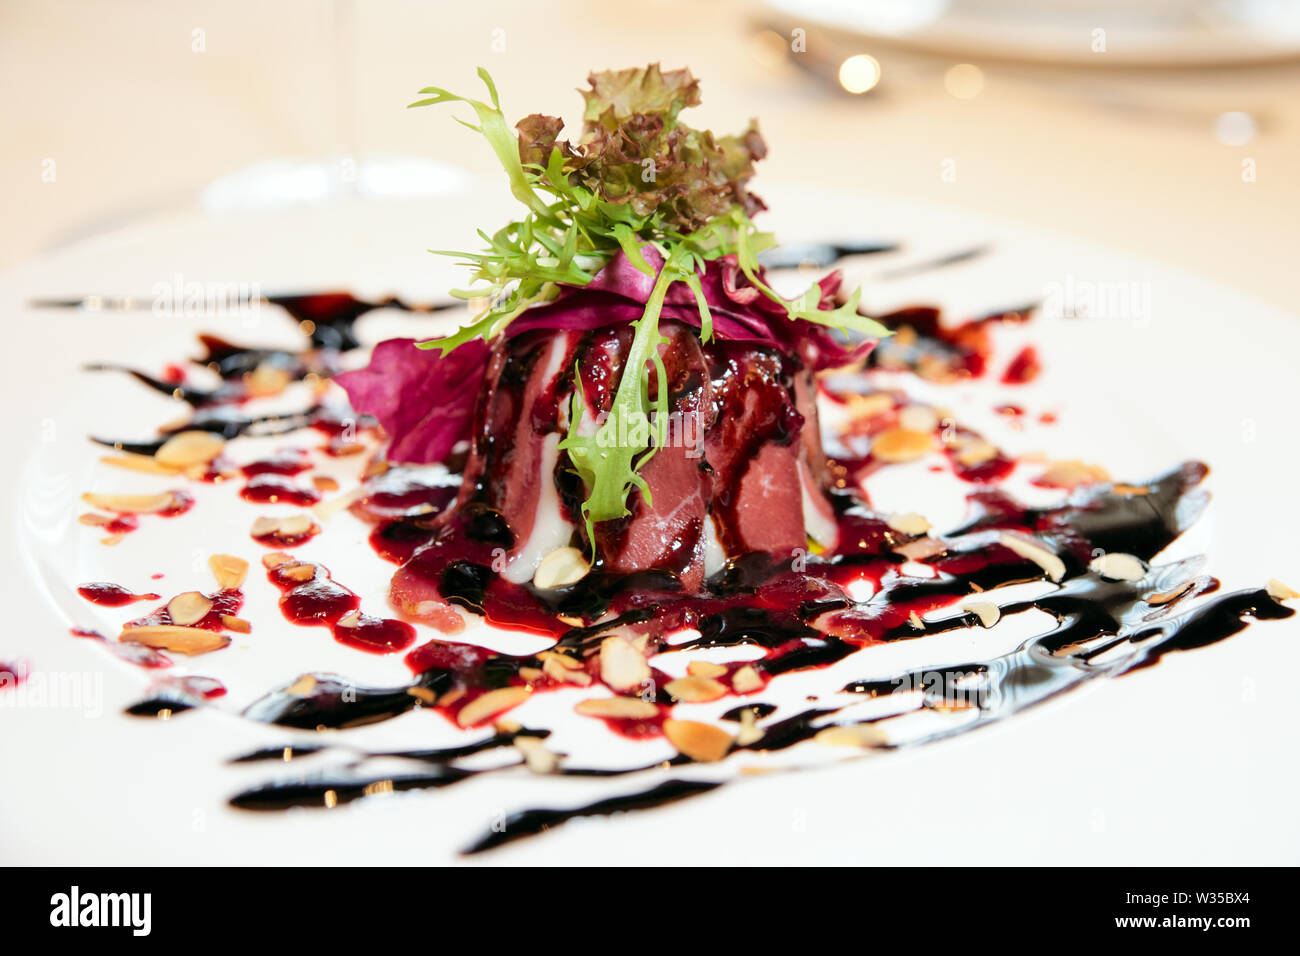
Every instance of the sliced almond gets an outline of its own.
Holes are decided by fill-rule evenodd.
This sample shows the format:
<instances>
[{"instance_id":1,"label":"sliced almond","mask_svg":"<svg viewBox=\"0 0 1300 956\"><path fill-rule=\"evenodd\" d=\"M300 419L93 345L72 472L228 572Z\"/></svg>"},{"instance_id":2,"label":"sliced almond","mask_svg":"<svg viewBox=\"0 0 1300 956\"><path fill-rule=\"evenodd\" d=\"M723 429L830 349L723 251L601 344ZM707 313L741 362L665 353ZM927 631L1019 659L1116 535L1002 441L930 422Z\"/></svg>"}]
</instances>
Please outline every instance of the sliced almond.
<instances>
[{"instance_id":1,"label":"sliced almond","mask_svg":"<svg viewBox=\"0 0 1300 956\"><path fill-rule=\"evenodd\" d=\"M248 562L241 558L226 554L212 554L209 559L209 566L219 586L224 590L231 590L238 589L245 581L248 569Z\"/></svg>"},{"instance_id":2,"label":"sliced almond","mask_svg":"<svg viewBox=\"0 0 1300 956\"><path fill-rule=\"evenodd\" d=\"M346 628L354 628L361 624L361 615L360 611L354 609L346 614L337 621L338 626Z\"/></svg>"},{"instance_id":3,"label":"sliced almond","mask_svg":"<svg viewBox=\"0 0 1300 956\"><path fill-rule=\"evenodd\" d=\"M338 481L332 477L323 475L316 475L312 477L313 486L319 491L326 492L338 491L339 486Z\"/></svg>"},{"instance_id":4,"label":"sliced almond","mask_svg":"<svg viewBox=\"0 0 1300 956\"><path fill-rule=\"evenodd\" d=\"M1111 493L1128 496L1142 496L1150 493L1149 487L1120 483L1116 483L1111 486Z\"/></svg>"},{"instance_id":5,"label":"sliced almond","mask_svg":"<svg viewBox=\"0 0 1300 956\"><path fill-rule=\"evenodd\" d=\"M560 666L566 669L575 670L581 670L584 666L582 662L569 655L555 651L543 651L536 656L545 663L553 660Z\"/></svg>"},{"instance_id":6,"label":"sliced almond","mask_svg":"<svg viewBox=\"0 0 1300 956\"><path fill-rule=\"evenodd\" d=\"M544 590L556 589L569 586L583 579L590 570L590 566L584 554L575 547L561 547L552 551L542 558L534 574L533 583L535 587Z\"/></svg>"},{"instance_id":7,"label":"sliced almond","mask_svg":"<svg viewBox=\"0 0 1300 956\"><path fill-rule=\"evenodd\" d=\"M81 496L82 500L93 507L118 513L129 513L134 514L155 513L171 509L177 505L171 492L164 492L155 494L111 494L85 493Z\"/></svg>"},{"instance_id":8,"label":"sliced almond","mask_svg":"<svg viewBox=\"0 0 1300 956\"><path fill-rule=\"evenodd\" d=\"M715 762L724 758L732 746L733 739L726 731L713 725L694 721L677 720L669 719L664 722L664 734L672 745L681 753L697 761L704 762Z\"/></svg>"},{"instance_id":9,"label":"sliced almond","mask_svg":"<svg viewBox=\"0 0 1300 956\"><path fill-rule=\"evenodd\" d=\"M220 436L207 431L191 430L178 433L168 438L154 454L155 461L169 468L182 469L190 466L207 464L217 457L224 448L225 442Z\"/></svg>"},{"instance_id":10,"label":"sliced almond","mask_svg":"<svg viewBox=\"0 0 1300 956\"><path fill-rule=\"evenodd\" d=\"M606 698L594 698L582 701L575 706L575 711L581 715L604 718L647 719L657 716L658 708L655 704L635 697L610 697Z\"/></svg>"},{"instance_id":11,"label":"sliced almond","mask_svg":"<svg viewBox=\"0 0 1300 956\"><path fill-rule=\"evenodd\" d=\"M1109 481L1111 476L1104 468L1078 460L1052 461L1039 478L1040 483L1066 489Z\"/></svg>"},{"instance_id":12,"label":"sliced almond","mask_svg":"<svg viewBox=\"0 0 1300 956\"><path fill-rule=\"evenodd\" d=\"M111 523L114 519L107 516L94 513L84 513L78 517L78 522L83 525L98 527L102 527Z\"/></svg>"},{"instance_id":13,"label":"sliced almond","mask_svg":"<svg viewBox=\"0 0 1300 956\"><path fill-rule=\"evenodd\" d=\"M813 739L818 744L829 746L868 748L880 747L887 744L886 734L873 724L864 723L851 725L827 727L816 734Z\"/></svg>"},{"instance_id":14,"label":"sliced almond","mask_svg":"<svg viewBox=\"0 0 1300 956\"><path fill-rule=\"evenodd\" d=\"M514 707L523 702L531 693L527 687L509 686L489 691L472 700L457 712L457 723L462 727L473 726Z\"/></svg>"},{"instance_id":15,"label":"sliced almond","mask_svg":"<svg viewBox=\"0 0 1300 956\"><path fill-rule=\"evenodd\" d=\"M241 633L251 633L251 624L246 620L237 616L231 615L222 615L221 619L223 626L229 630Z\"/></svg>"},{"instance_id":16,"label":"sliced almond","mask_svg":"<svg viewBox=\"0 0 1300 956\"><path fill-rule=\"evenodd\" d=\"M287 695L302 698L310 697L315 691L319 683L315 676L308 674L303 674L290 685L282 690L283 693Z\"/></svg>"},{"instance_id":17,"label":"sliced almond","mask_svg":"<svg viewBox=\"0 0 1300 956\"><path fill-rule=\"evenodd\" d=\"M297 537L311 532L315 526L311 515L303 513L279 518L263 516L259 517L254 521L250 533L255 537L264 537L270 535L276 535L287 538Z\"/></svg>"},{"instance_id":18,"label":"sliced almond","mask_svg":"<svg viewBox=\"0 0 1300 956\"><path fill-rule=\"evenodd\" d=\"M285 564L294 562L295 558L283 552L273 552L262 556L261 560L264 567L270 570Z\"/></svg>"},{"instance_id":19,"label":"sliced almond","mask_svg":"<svg viewBox=\"0 0 1300 956\"><path fill-rule=\"evenodd\" d=\"M288 370L279 366L264 362L243 377L248 394L255 397L265 397L279 394L292 382L292 376Z\"/></svg>"},{"instance_id":20,"label":"sliced almond","mask_svg":"<svg viewBox=\"0 0 1300 956\"><path fill-rule=\"evenodd\" d=\"M556 654L545 658L543 664L543 673L556 682L573 684L579 686L589 686L592 682L592 676L577 662L572 663L577 664L576 668L562 662L568 660L565 656Z\"/></svg>"},{"instance_id":21,"label":"sliced almond","mask_svg":"<svg viewBox=\"0 0 1300 956\"><path fill-rule=\"evenodd\" d=\"M692 676L710 678L717 678L725 675L727 671L726 667L718 663L707 661L691 661L687 667L687 673Z\"/></svg>"},{"instance_id":22,"label":"sliced almond","mask_svg":"<svg viewBox=\"0 0 1300 956\"><path fill-rule=\"evenodd\" d=\"M437 702L437 695L426 687L407 687L407 693L418 700L423 704L431 706Z\"/></svg>"},{"instance_id":23,"label":"sliced almond","mask_svg":"<svg viewBox=\"0 0 1300 956\"><path fill-rule=\"evenodd\" d=\"M106 456L99 459L101 463L111 466L148 474L171 476L177 474L178 469L164 464L151 456L132 454L126 454L119 456Z\"/></svg>"},{"instance_id":24,"label":"sliced almond","mask_svg":"<svg viewBox=\"0 0 1300 956\"><path fill-rule=\"evenodd\" d=\"M1173 602L1191 591L1194 586L1194 581L1188 580L1175 587L1163 592L1156 592L1146 595L1143 600L1153 606L1162 606Z\"/></svg>"},{"instance_id":25,"label":"sliced almond","mask_svg":"<svg viewBox=\"0 0 1300 956\"><path fill-rule=\"evenodd\" d=\"M304 563L284 567L280 572L281 576L293 581L304 582L312 580L316 577L317 568L314 564Z\"/></svg>"},{"instance_id":26,"label":"sliced almond","mask_svg":"<svg viewBox=\"0 0 1300 956\"><path fill-rule=\"evenodd\" d=\"M931 433L901 427L894 427L882 431L874 440L871 446L871 456L885 463L902 463L918 460L934 449L935 443Z\"/></svg>"},{"instance_id":27,"label":"sliced almond","mask_svg":"<svg viewBox=\"0 0 1300 956\"><path fill-rule=\"evenodd\" d=\"M1275 578L1269 580L1266 586L1266 592L1274 601L1285 601L1300 598L1300 593L1279 580Z\"/></svg>"},{"instance_id":28,"label":"sliced almond","mask_svg":"<svg viewBox=\"0 0 1300 956\"><path fill-rule=\"evenodd\" d=\"M553 773L559 765L560 757L546 748L543 740L539 738L530 736L515 736L513 744L523 757L526 766L532 773L545 774Z\"/></svg>"},{"instance_id":29,"label":"sliced almond","mask_svg":"<svg viewBox=\"0 0 1300 956\"><path fill-rule=\"evenodd\" d=\"M1138 558L1130 554L1116 552L1103 554L1093 559L1088 566L1090 570L1104 578L1114 581L1137 582L1146 577L1149 569L1145 563Z\"/></svg>"},{"instance_id":30,"label":"sliced almond","mask_svg":"<svg viewBox=\"0 0 1300 956\"><path fill-rule=\"evenodd\" d=\"M759 690L764 686L762 678L754 667L749 664L740 668L733 674L731 683L734 691L741 694L746 694Z\"/></svg>"},{"instance_id":31,"label":"sliced almond","mask_svg":"<svg viewBox=\"0 0 1300 956\"><path fill-rule=\"evenodd\" d=\"M969 600L961 604L962 609L974 614L980 621L982 627L991 628L997 624L1001 616L1001 611L997 605L988 601Z\"/></svg>"},{"instance_id":32,"label":"sliced almond","mask_svg":"<svg viewBox=\"0 0 1300 956\"><path fill-rule=\"evenodd\" d=\"M902 513L889 516L886 524L894 531L914 537L925 535L932 527L929 521L921 515L914 513Z\"/></svg>"},{"instance_id":33,"label":"sliced almond","mask_svg":"<svg viewBox=\"0 0 1300 956\"><path fill-rule=\"evenodd\" d=\"M909 622L910 626L917 630L925 630L925 625L923 621L916 611L911 611L909 615Z\"/></svg>"},{"instance_id":34,"label":"sliced almond","mask_svg":"<svg viewBox=\"0 0 1300 956\"><path fill-rule=\"evenodd\" d=\"M203 619L212 608L212 601L199 592L195 591L181 593L172 598L167 605L168 614L174 624L184 626L192 625Z\"/></svg>"},{"instance_id":35,"label":"sliced almond","mask_svg":"<svg viewBox=\"0 0 1300 956\"><path fill-rule=\"evenodd\" d=\"M719 699L727 694L727 689L725 685L711 677L688 676L668 682L664 688L672 697L679 701L691 703L707 702Z\"/></svg>"},{"instance_id":36,"label":"sliced almond","mask_svg":"<svg viewBox=\"0 0 1300 956\"><path fill-rule=\"evenodd\" d=\"M1038 565L1052 581L1059 582L1064 576L1066 572L1065 564L1060 557L1034 539L1030 539L1019 535L1003 532L1000 537L1000 543L1018 555Z\"/></svg>"},{"instance_id":37,"label":"sliced almond","mask_svg":"<svg viewBox=\"0 0 1300 956\"><path fill-rule=\"evenodd\" d=\"M959 441L955 459L962 465L968 467L974 467L996 458L999 452L997 448L989 442L981 438L966 438Z\"/></svg>"},{"instance_id":38,"label":"sliced almond","mask_svg":"<svg viewBox=\"0 0 1300 956\"><path fill-rule=\"evenodd\" d=\"M850 414L855 418L870 418L892 410L895 404L893 397L886 393L874 393L867 395L859 395L855 394L847 396L846 403Z\"/></svg>"},{"instance_id":39,"label":"sliced almond","mask_svg":"<svg viewBox=\"0 0 1300 956\"><path fill-rule=\"evenodd\" d=\"M121 543L124 538L124 534L120 533L115 533L100 539L100 543L107 546L115 546Z\"/></svg>"},{"instance_id":40,"label":"sliced almond","mask_svg":"<svg viewBox=\"0 0 1300 956\"><path fill-rule=\"evenodd\" d=\"M229 644L231 639L227 636L204 629L174 625L149 625L133 628L124 628L119 637L119 641L190 655L202 654L221 649Z\"/></svg>"},{"instance_id":41,"label":"sliced almond","mask_svg":"<svg viewBox=\"0 0 1300 956\"><path fill-rule=\"evenodd\" d=\"M736 737L736 744L740 746L749 746L761 740L764 735L764 731L758 727L754 712L747 708L741 711L739 717L740 728Z\"/></svg>"},{"instance_id":42,"label":"sliced almond","mask_svg":"<svg viewBox=\"0 0 1300 956\"><path fill-rule=\"evenodd\" d=\"M899 411L898 422L901 427L909 430L921 432L933 432L939 425L939 417L933 408L923 405L912 404L904 407Z\"/></svg>"},{"instance_id":43,"label":"sliced almond","mask_svg":"<svg viewBox=\"0 0 1300 956\"><path fill-rule=\"evenodd\" d=\"M643 653L626 639L618 635L605 638L600 645L600 671L602 681L616 691L629 691L638 689L651 678L651 670Z\"/></svg>"}]
</instances>

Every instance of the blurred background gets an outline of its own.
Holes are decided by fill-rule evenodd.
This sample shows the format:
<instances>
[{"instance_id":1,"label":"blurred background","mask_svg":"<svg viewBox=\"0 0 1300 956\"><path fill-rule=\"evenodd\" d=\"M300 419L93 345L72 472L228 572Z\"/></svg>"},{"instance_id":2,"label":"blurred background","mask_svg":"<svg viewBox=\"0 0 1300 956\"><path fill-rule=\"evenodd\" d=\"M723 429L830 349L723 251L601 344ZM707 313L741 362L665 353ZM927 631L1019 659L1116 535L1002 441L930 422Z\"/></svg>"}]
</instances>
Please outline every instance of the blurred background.
<instances>
[{"instance_id":1,"label":"blurred background","mask_svg":"<svg viewBox=\"0 0 1300 956\"><path fill-rule=\"evenodd\" d=\"M692 125L731 131L757 115L771 150L758 181L794 180L938 202L1060 230L1166 260L1291 308L1300 196L1300 4L1282 0L1044 0L1029 5L1005 0L712 0L565 0L548 2L357 0L0 0L0 82L4 106L4 143L0 158L0 268L96 233L153 217L253 211L292 203L401 202L403 198L466 188L457 170L491 174L495 160L479 140L427 111L404 110L418 89L431 83L479 96L475 67L486 66L497 80L508 117L560 110L576 127L586 71L660 61L667 68L689 66L700 79L705 100Z\"/></svg>"}]
</instances>

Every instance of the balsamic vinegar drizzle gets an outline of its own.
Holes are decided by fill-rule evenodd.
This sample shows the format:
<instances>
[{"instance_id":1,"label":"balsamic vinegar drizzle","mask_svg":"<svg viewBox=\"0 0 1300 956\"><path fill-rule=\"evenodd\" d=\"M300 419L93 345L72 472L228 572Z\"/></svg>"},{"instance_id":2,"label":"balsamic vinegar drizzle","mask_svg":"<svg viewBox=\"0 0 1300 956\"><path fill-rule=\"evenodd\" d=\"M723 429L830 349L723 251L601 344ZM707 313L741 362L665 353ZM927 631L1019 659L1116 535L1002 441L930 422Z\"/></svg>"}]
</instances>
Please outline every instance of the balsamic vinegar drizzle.
<instances>
[{"instance_id":1,"label":"balsamic vinegar drizzle","mask_svg":"<svg viewBox=\"0 0 1300 956\"><path fill-rule=\"evenodd\" d=\"M595 572L553 599L525 587L506 588L480 557L511 533L479 514L468 521L465 557L445 565L436 584L448 599L493 621L556 635L556 648L591 649L614 627L656 621L664 632L690 626L700 634L671 649L750 646L764 651L752 664L766 683L779 674L835 664L874 644L914 639L981 625L979 615L963 610L932 616L977 592L987 592L1002 616L1046 615L1048 627L1001 656L854 680L800 711L786 714L759 700L744 699L722 717L758 730L732 753L786 751L833 727L893 727L900 718L926 711L952 718L912 736L882 734L871 750L918 745L1003 719L1097 677L1119 675L1152 666L1167 654L1211 645L1242 631L1248 619L1281 619L1294 615L1262 589L1217 595L1218 581L1199 574L1199 558L1153 566L1141 581L1110 580L1089 569L1089 559L1102 552L1128 553L1148 563L1188 527L1204 505L1205 466L1191 461L1145 485L1097 485L1056 508L1026 508L985 483L971 489L972 518L940 537L940 550L921 559L937 572L933 579L900 576L900 538L852 494L836 496L842 549L795 572L786 561L757 553L733 562L694 596L674 595L672 581L653 574L619 578ZM222 377L220 386L206 390L109 365L193 407L193 420L146 442L92 440L125 451L151 455L175 430L204 429L228 438L312 428L337 431L339 415L318 404L296 413L251 418L240 411L245 376L268 363L295 379L332 374L339 351L358 347L352 324L374 305L340 295L277 298L312 339L306 353L244 348L207 336L202 362ZM453 652L419 646L406 657L416 675L408 685L367 688L328 674L307 674L251 703L243 713L248 719L300 731L339 730L392 719L419 707L438 709L449 717L479 694L518 682L521 668L541 668L536 656L511 657L452 643ZM456 764L465 757L514 747L521 737L545 738L550 731L501 723L465 746L366 753L342 743L291 743L234 757L231 763L285 762L337 750L348 754L341 767L255 786L230 797L230 805L245 810L332 807L380 793L443 788L485 774L516 771L524 760L472 771ZM1024 319L1026 307L994 313L945 330L933 309L907 309L881 320L912 332L873 352L872 366L913 370L936 381L984 373L989 324ZM569 819L651 808L713 791L732 781L672 775L641 790L575 807L522 809L470 843L464 853L480 852L553 828ZM442 510L456 485L405 487L389 475L371 541L381 556L401 563L433 534L419 508ZM138 715L181 713L218 691L181 680L128 709ZM1003 531L1034 535L1053 549L1066 566L1060 582L1049 582L1043 569L998 542ZM553 772L563 776L610 777L665 774L695 769L689 757L681 756L649 766L590 768L560 764ZM654 673L658 719L626 723L609 719L610 728L632 736L657 730L673 699L662 689L667 677ZM1039 597L998 603L998 588L1035 582L1044 589ZM847 600L842 585L864 575L878 586L866 601ZM843 712L865 699L891 703L881 715L857 720ZM884 251L888 245L827 246L833 258ZM371 772L366 764L382 759L411 763L410 773ZM847 476L862 474L872 462L831 462ZM935 267L965 260L984 251L975 248L920 267ZM94 585L102 601L130 600L108 585ZM968 481L993 481L1002 473L962 474ZM457 706L443 703L456 688L464 691Z\"/></svg>"}]
</instances>

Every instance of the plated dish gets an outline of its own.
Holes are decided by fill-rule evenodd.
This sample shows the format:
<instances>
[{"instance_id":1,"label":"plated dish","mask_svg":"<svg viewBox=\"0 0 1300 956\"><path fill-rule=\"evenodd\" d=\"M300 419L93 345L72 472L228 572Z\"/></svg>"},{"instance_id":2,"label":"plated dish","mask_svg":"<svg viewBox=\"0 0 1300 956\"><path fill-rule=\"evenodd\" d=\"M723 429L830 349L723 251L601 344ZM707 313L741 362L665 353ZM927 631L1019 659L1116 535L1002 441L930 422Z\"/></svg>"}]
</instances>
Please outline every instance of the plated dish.
<instances>
[{"instance_id":1,"label":"plated dish","mask_svg":"<svg viewBox=\"0 0 1300 956\"><path fill-rule=\"evenodd\" d=\"M1205 465L1174 462L1157 476L1112 476L1098 464L1009 454L969 421L977 410L947 405L944 389L990 376L1012 389L1046 374L1031 343L999 354L999 329L1033 327L1034 302L950 322L924 306L868 316L831 275L808 285L751 222L761 207L747 185L764 147L755 127L732 139L690 129L677 116L699 98L690 74L652 69L593 75L582 136L563 144L556 120L532 116L512 132L495 99L467 101L529 214L487 238L489 251L471 258L484 304L465 327L425 341L381 341L361 368L353 324L373 306L345 294L276 297L306 336L300 348L250 347L208 335L194 365L126 372L191 410L153 435L97 433L107 470L142 482L143 491L87 491L81 525L107 549L210 505L247 530L247 548L203 554L216 587L170 593L134 582L83 581L79 594L91 606L128 608L117 633L81 627L78 636L161 676L134 714L170 717L235 698L245 718L312 735L239 757L246 764L348 749L344 764L231 792L240 810L335 806L403 789L438 789L492 773L592 779L590 802L519 807L464 845L486 851L576 817L656 805L711 791L743 773L789 769L936 740L998 720L1095 678L1125 673L1238 633L1245 617L1287 617L1291 590L1279 582L1222 595L1196 559L1159 560L1200 513ZM288 620L355 653L402 657L410 680L373 687L303 660L301 673L273 687L231 689L212 672ZM328 528L341 516L369 523L373 561L393 564L387 607L366 605L336 566ZM426 710L455 741L399 751L350 747L339 733ZM975 632L991 638L984 652L877 672L868 655ZM868 489L892 478L914 487L910 508L880 507ZM274 592L281 619L241 617L245 591ZM990 411L1010 423L1032 414L1010 401ZM532 645L506 652L495 630ZM597 792L611 777L624 783L618 797ZM429 89L430 105L461 99ZM524 714L549 701L545 722Z\"/></svg>"}]
</instances>

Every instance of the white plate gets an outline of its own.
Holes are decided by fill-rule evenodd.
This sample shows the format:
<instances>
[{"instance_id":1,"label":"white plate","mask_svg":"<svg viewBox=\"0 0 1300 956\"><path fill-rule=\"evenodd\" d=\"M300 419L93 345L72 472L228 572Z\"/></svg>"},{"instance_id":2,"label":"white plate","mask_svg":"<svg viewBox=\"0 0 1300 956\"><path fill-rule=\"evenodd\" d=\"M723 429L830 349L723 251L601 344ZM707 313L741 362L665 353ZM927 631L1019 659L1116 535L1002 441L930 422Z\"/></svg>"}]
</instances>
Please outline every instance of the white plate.
<instances>
[{"instance_id":1,"label":"white plate","mask_svg":"<svg viewBox=\"0 0 1300 956\"><path fill-rule=\"evenodd\" d=\"M0 661L21 658L90 692L81 706L1 706L0 860L8 862L125 863L446 862L505 810L581 804L609 793L584 780L494 776L445 790L370 799L335 811L256 815L227 809L229 795L274 775L275 765L229 767L226 758L291 736L218 710L189 713L169 723L123 717L119 710L140 697L149 676L66 634L70 624L110 627L133 614L94 608L72 592L84 580L109 580L165 594L210 585L204 561L213 550L258 556L246 536L247 506L233 524L221 488L199 488L200 506L178 519L153 521L112 550L76 522L79 492L111 481L139 489L139 476L106 474L86 433L148 431L175 413L174 405L120 377L79 372L83 363L124 358L147 369L192 353L194 331L210 328L242 341L295 343L289 324L268 312L254 328L205 320L38 312L23 307L32 296L146 292L171 279L260 282L264 292L338 286L433 299L458 277L419 250L472 243L472 224L496 221L510 211L491 182L460 201L347 206L245 219L180 220L141 226L30 263L0 281L0 306L12 318L4 359L7 532L4 575L9 624L0 635ZM663 810L578 823L475 859L484 862L744 863L791 862L916 863L960 853L962 862L1296 862L1300 842L1289 801L1299 776L1289 755L1289 676L1300 659L1295 621L1263 624L1207 650L1169 656L1156 668L1116 681L1102 681L978 734L815 772L756 777ZM765 184L774 226L788 239L863 236L904 240L903 253L859 260L871 307L933 301L961 315L1021 304L1046 292L1137 289L1125 315L1081 321L1039 321L1027 331L1048 361L1040 383L1004 391L1021 406L1061 412L1061 424L1020 435L1022 446L1103 463L1117 476L1143 478L1190 456L1210 462L1216 503L1182 548L1208 551L1210 569L1231 588L1297 578L1291 546L1298 528L1288 500L1294 465L1290 359L1300 346L1297 320L1197 277L1053 236L882 197L829 195ZM380 683L406 677L400 659L369 656L332 643L324 630L287 625L255 570L246 589L255 634L190 669L225 680L231 708L304 671L333 669ZM388 570L363 544L364 529L346 519L302 549L379 610ZM456 736L441 719L421 713L350 733L360 745L430 746ZM879 275L893 266L988 242L994 253L940 270L885 282ZM949 390L946 402L974 415L990 406L999 385ZM378 315L359 327L370 342L400 327L404 320ZM503 649L528 638L497 634Z\"/></svg>"},{"instance_id":2,"label":"white plate","mask_svg":"<svg viewBox=\"0 0 1300 956\"><path fill-rule=\"evenodd\" d=\"M767 5L793 26L818 24L867 43L886 43L947 56L1001 59L1105 68L1127 66L1222 66L1272 62L1300 57L1300 13L1280 0L1162 0L1138 4L1092 0L1057 0L1028 4L1014 0L879 0L868 5L852 0L767 0Z\"/></svg>"}]
</instances>

